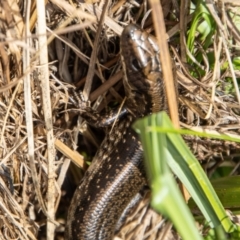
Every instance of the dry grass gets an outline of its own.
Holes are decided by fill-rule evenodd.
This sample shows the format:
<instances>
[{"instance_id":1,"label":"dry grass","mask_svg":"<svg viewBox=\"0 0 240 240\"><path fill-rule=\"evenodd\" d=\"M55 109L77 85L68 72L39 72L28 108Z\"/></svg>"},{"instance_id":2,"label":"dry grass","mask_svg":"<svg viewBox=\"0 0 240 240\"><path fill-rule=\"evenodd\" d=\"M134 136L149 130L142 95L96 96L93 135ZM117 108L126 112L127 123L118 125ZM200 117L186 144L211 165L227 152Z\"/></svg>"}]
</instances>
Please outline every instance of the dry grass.
<instances>
[{"instance_id":1,"label":"dry grass","mask_svg":"<svg viewBox=\"0 0 240 240\"><path fill-rule=\"evenodd\" d=\"M26 1L2 1L0 15L1 42L0 47L0 127L1 131L0 140L1 163L0 168L0 239L53 239L55 234L57 239L62 239L69 196L66 192L69 186L62 187L71 159L84 169L83 157L75 151L80 145L79 150L90 155L95 153L84 149L91 149L88 144L99 146L98 137L93 137L86 131L79 142L76 124L77 111L71 101L73 88L81 89L92 102L98 100L95 107L101 110L110 102L121 102L123 98L121 79L122 75L119 54L119 37L123 27L131 22L143 23L148 32L153 30L152 20L147 2L129 1L109 1L105 9L105 18L100 18L105 1L97 2L93 6L91 0L80 4L72 1L54 0L46 2L46 13L41 2L27 6ZM191 75L192 68L186 64L186 32L182 31L179 42L179 29L184 29L191 20L191 16L184 14L184 6L178 6L176 0L162 2L168 36L171 40L171 50L177 72L176 74L180 88L179 101L180 125L189 128L193 126L238 135L239 131L239 108L238 89L226 93L226 86L236 86L228 80L239 78L239 71L231 68L231 60L239 54L240 33L229 14L239 8L238 1L226 1L224 5L216 4L208 7L215 17L219 31L213 36L214 44L208 49L215 53L216 63L214 67L204 66L206 71L204 76L196 78ZM212 172L226 156L235 168L234 172L238 172L238 166L232 159L239 155L239 145L232 143L193 137L188 137L189 145L199 159L205 162L205 168L210 163ZM159 239L177 238L171 233L168 223L163 226L161 217L157 217L148 209L150 215L146 214L146 208L140 207L144 213L141 219L142 225L136 227L136 218L128 221L127 230L120 234L123 239L137 239L153 230L155 226L163 231L157 234ZM222 70L221 65L228 60L228 67ZM145 223L145 217L153 221ZM82 147L84 142L88 142L86 148ZM48 231L45 235L46 221ZM45 17L47 27L43 24ZM76 173L73 178L79 178ZM151 234L152 239L158 239ZM136 230L134 234L131 228Z\"/></svg>"}]
</instances>

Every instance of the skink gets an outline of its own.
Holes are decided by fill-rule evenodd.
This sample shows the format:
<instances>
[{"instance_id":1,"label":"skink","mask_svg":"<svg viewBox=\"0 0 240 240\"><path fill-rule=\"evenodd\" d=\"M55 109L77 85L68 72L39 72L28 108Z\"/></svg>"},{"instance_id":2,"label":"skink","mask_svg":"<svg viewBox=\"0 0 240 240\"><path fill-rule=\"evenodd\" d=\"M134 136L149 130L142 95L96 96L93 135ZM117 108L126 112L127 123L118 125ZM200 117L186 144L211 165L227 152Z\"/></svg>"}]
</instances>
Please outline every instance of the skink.
<instances>
[{"instance_id":1,"label":"skink","mask_svg":"<svg viewBox=\"0 0 240 240\"><path fill-rule=\"evenodd\" d=\"M134 120L160 110L166 110L167 104L165 96L160 63L159 58L159 49L154 37L143 31L137 25L129 24L123 31L120 39L123 68L125 75L123 82L127 99L124 106L127 115L118 121L111 132L107 134L100 148L75 193L69 209L66 227L66 239L73 240L110 240L113 238L115 229L117 222L125 208L131 200L140 190L147 181L145 175L143 164L143 151L137 135L130 126Z\"/></svg>"}]
</instances>

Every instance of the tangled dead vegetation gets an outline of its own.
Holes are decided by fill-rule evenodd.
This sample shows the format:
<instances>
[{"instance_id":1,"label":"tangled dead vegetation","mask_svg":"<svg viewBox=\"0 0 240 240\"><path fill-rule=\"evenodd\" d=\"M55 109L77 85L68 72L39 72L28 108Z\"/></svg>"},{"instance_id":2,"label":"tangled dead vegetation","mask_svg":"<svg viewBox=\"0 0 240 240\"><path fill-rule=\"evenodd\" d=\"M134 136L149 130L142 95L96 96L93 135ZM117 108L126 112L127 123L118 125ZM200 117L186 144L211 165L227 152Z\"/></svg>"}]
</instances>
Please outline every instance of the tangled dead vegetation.
<instances>
[{"instance_id":1,"label":"tangled dead vegetation","mask_svg":"<svg viewBox=\"0 0 240 240\"><path fill-rule=\"evenodd\" d=\"M58 0L46 1L46 11L36 1L30 6L24 1L8 1L1 1L0 18L1 39L0 46L0 130L0 152L1 156L0 173L0 239L54 239L62 239L67 208L71 194L69 182L81 178L74 167L67 178L67 173L71 159L84 170L83 157L76 151L79 150L87 159L94 155L93 147L98 148L100 139L96 136L92 137L87 128L82 137L78 137L78 111L72 101L72 89L82 90L86 93L90 93L89 98L99 112L122 102L124 95L121 82L122 74L120 59L119 38L123 27L132 22L140 24L149 32L154 32L148 1L111 1L105 6L105 1L81 1L77 2ZM215 56L215 64L210 67L205 58L199 68L204 70L204 74L193 74L194 68L185 61L190 55L186 49L186 30L193 16L185 11L174 1L162 1L166 27L179 86L179 109L181 125L186 128L198 127L202 130L209 130L227 134L239 135L240 96L236 83L231 81L239 79L239 71L232 60L238 58L240 39L239 29L234 19L238 16L239 3L225 0L220 7L218 2L209 4L208 9L215 18L217 31L212 35L213 44L205 51L197 40L194 44L194 51L201 51L205 57L210 53ZM233 159L239 156L240 144L188 136L186 140L196 156L203 162L206 169L218 167L225 158L235 167L233 171L238 172L238 166ZM142 212L141 225L136 221L141 213L138 209L119 235L123 239L137 239L141 236L148 235L145 239L162 239L165 232L165 239L178 239L170 230L169 224L164 225L161 218L157 220L143 207ZM149 221L144 221L144 217L154 220L148 227ZM48 236L45 235L46 221L48 225ZM105 18L101 19L101 13L105 11ZM162 229L161 233L154 229ZM46 19L46 25L42 22Z\"/></svg>"}]
</instances>

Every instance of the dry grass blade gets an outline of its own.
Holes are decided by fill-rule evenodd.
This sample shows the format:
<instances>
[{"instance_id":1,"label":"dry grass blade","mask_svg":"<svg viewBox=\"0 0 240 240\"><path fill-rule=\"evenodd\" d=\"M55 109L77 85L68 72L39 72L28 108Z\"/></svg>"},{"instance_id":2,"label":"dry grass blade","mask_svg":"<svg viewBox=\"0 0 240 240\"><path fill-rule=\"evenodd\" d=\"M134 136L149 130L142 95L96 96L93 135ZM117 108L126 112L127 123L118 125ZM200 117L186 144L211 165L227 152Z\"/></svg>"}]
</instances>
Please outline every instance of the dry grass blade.
<instances>
[{"instance_id":1,"label":"dry grass blade","mask_svg":"<svg viewBox=\"0 0 240 240\"><path fill-rule=\"evenodd\" d=\"M175 127L179 127L179 123L178 112L177 101L177 97L176 97L174 80L172 62L166 39L160 37L162 36L166 36L166 32L165 27L163 13L162 8L159 2L152 0L150 2L150 3L152 7L153 14L153 18L155 26L156 35L158 40L159 48L161 49L160 58L162 63L164 63L162 66L163 75L166 92L168 101L170 115Z\"/></svg>"},{"instance_id":2,"label":"dry grass blade","mask_svg":"<svg viewBox=\"0 0 240 240\"><path fill-rule=\"evenodd\" d=\"M229 51L227 42L226 37L226 32L224 28L222 27L224 26L221 22L214 8L213 4L206 4L208 8L216 22L220 31L220 34L222 38L224 47L228 61L231 74L232 74L232 78L235 89L236 94L238 101L239 105L240 103L240 94L238 85L235 73Z\"/></svg>"},{"instance_id":3,"label":"dry grass blade","mask_svg":"<svg viewBox=\"0 0 240 240\"><path fill-rule=\"evenodd\" d=\"M45 10L45 6L41 0L37 0L37 24L38 22L37 31L39 35L38 41L40 50L39 59L40 66L39 70L39 79L41 83L42 91L42 96L44 117L46 129L47 147L47 172L48 176L47 187L47 211L46 213L48 217L47 226L47 239L54 239L55 226L54 222L55 216L55 192L56 194L55 185L55 148L54 143L55 141L53 133L52 112L51 108L50 89L49 82L48 59L46 56L48 56L48 52L46 43L47 43L46 25Z\"/></svg>"},{"instance_id":4,"label":"dry grass blade","mask_svg":"<svg viewBox=\"0 0 240 240\"><path fill-rule=\"evenodd\" d=\"M83 91L83 95L86 100L90 99L89 98L89 95L91 90L92 82L94 74L95 65L97 60L97 49L99 42L99 40L103 26L104 21L106 12L108 5L108 0L106 0L104 4L102 13L99 21L99 25L97 31L96 36L93 47L90 60L89 66L86 79L85 86Z\"/></svg>"}]
</instances>

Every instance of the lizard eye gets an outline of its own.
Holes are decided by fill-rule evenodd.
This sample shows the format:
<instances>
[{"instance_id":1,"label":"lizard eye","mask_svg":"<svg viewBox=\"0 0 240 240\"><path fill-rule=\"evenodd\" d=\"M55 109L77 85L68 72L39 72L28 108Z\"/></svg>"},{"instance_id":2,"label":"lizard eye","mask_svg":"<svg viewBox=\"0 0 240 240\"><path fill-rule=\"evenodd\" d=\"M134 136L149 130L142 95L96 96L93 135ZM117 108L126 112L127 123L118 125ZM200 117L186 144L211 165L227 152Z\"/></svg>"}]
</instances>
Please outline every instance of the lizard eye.
<instances>
[{"instance_id":1,"label":"lizard eye","mask_svg":"<svg viewBox=\"0 0 240 240\"><path fill-rule=\"evenodd\" d=\"M134 58L133 60L132 58L132 62L131 60L133 70L138 71L141 69L140 65L136 58Z\"/></svg>"}]
</instances>

